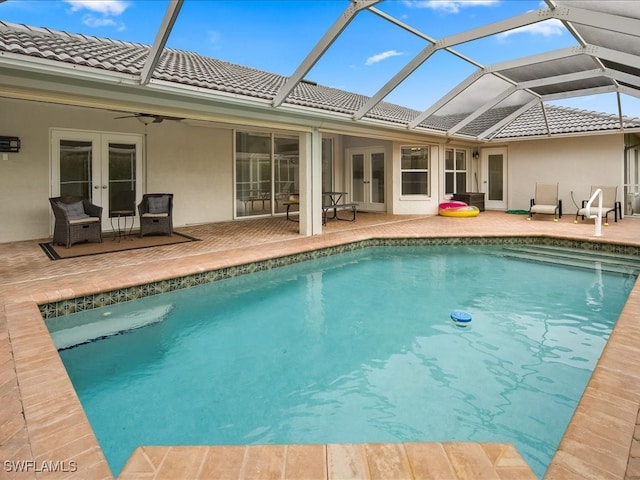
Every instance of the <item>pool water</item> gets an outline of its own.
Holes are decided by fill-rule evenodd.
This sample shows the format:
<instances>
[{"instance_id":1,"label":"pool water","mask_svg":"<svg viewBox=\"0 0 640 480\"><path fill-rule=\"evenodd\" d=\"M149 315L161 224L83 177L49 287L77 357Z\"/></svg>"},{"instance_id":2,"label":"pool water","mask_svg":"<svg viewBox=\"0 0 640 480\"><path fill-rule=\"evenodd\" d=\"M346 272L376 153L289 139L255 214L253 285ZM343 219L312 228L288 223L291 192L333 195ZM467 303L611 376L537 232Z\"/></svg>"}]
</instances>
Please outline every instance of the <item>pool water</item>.
<instances>
[{"instance_id":1,"label":"pool water","mask_svg":"<svg viewBox=\"0 0 640 480\"><path fill-rule=\"evenodd\" d=\"M61 350L60 354L114 474L118 473L138 445L341 443L425 441L512 442L539 477L544 474L636 278L634 274L607 273L599 268L575 268L542 264L501 255L501 247L430 247L370 248L239 277L48 321L52 332L78 323L117 322L119 318L156 311L162 315L142 328ZM455 326L449 317L452 310L461 310L473 316L468 327Z\"/></svg>"}]
</instances>

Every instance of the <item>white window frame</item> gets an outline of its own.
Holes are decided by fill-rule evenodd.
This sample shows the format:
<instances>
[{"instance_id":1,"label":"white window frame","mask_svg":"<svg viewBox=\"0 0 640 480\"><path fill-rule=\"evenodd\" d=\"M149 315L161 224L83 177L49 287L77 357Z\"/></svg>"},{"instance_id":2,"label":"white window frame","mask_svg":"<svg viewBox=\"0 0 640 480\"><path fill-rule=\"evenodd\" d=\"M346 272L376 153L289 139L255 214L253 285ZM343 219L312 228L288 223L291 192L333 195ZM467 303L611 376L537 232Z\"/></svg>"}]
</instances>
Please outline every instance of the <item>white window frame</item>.
<instances>
[{"instance_id":1,"label":"white window frame","mask_svg":"<svg viewBox=\"0 0 640 480\"><path fill-rule=\"evenodd\" d=\"M400 186L402 198L431 198L431 192L431 146L429 145L402 145L400 149L401 158L400 159ZM425 183L426 189L426 194L418 193L405 193L403 189L404 187L404 173L425 173L426 175ZM408 169L402 168L404 153L408 149L421 149L427 153L427 164L426 168L406 168Z\"/></svg>"},{"instance_id":2,"label":"white window frame","mask_svg":"<svg viewBox=\"0 0 640 480\"><path fill-rule=\"evenodd\" d=\"M445 149L445 153L443 173L444 177L443 180L443 188L445 196L450 196L458 193L462 193L468 191L470 168L471 166L469 150L464 148L449 147ZM463 192L457 192L457 174L464 173L465 175L465 183ZM457 169L457 157L458 153L463 154L465 161L465 169ZM446 190L447 186L446 178L448 173L453 174L453 191L451 192ZM446 169L447 163L446 161L448 152L451 152L453 160L453 169Z\"/></svg>"}]
</instances>

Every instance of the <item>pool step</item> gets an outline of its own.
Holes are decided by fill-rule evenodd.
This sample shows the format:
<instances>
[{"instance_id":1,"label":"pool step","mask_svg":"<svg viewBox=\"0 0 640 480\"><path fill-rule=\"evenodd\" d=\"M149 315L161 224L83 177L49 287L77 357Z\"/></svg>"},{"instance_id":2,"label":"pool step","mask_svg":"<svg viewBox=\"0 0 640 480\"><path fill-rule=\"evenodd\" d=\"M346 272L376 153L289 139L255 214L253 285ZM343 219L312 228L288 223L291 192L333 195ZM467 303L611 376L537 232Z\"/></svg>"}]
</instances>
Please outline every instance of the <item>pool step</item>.
<instances>
[{"instance_id":1,"label":"pool step","mask_svg":"<svg viewBox=\"0 0 640 480\"><path fill-rule=\"evenodd\" d=\"M126 315L110 316L106 316L102 319L94 322L69 326L58 330L52 329L50 333L55 345L58 350L62 350L80 345L142 327L163 321L174 307L171 303L166 305L161 305L140 311L135 311Z\"/></svg>"},{"instance_id":2,"label":"pool step","mask_svg":"<svg viewBox=\"0 0 640 480\"><path fill-rule=\"evenodd\" d=\"M501 255L526 260L592 269L599 268L605 271L637 275L640 274L640 257L636 256L605 252L567 248L544 245L516 245L503 247Z\"/></svg>"}]
</instances>

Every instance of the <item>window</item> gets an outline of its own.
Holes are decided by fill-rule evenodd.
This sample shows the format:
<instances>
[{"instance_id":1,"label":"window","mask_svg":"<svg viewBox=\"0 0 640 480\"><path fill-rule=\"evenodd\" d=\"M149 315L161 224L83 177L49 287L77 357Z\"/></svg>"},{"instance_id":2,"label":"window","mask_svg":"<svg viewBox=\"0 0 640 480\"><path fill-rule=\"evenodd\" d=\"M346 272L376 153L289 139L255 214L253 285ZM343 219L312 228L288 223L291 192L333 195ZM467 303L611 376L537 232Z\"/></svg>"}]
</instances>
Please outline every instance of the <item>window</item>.
<instances>
[{"instance_id":1,"label":"window","mask_svg":"<svg viewBox=\"0 0 640 480\"><path fill-rule=\"evenodd\" d=\"M452 194L466 192L467 190L467 151L453 148L445 149L445 194L449 195Z\"/></svg>"},{"instance_id":2,"label":"window","mask_svg":"<svg viewBox=\"0 0 640 480\"><path fill-rule=\"evenodd\" d=\"M109 211L135 211L136 197L136 144L116 143L109 142Z\"/></svg>"},{"instance_id":3,"label":"window","mask_svg":"<svg viewBox=\"0 0 640 480\"><path fill-rule=\"evenodd\" d=\"M406 146L401 148L401 173L402 195L415 195L430 196L430 177L429 173L430 167L430 146Z\"/></svg>"},{"instance_id":4,"label":"window","mask_svg":"<svg viewBox=\"0 0 640 480\"><path fill-rule=\"evenodd\" d=\"M92 151L93 147L91 141L76 141L60 139L60 161L60 195L80 196L86 199L92 200L91 194L92 178Z\"/></svg>"}]
</instances>

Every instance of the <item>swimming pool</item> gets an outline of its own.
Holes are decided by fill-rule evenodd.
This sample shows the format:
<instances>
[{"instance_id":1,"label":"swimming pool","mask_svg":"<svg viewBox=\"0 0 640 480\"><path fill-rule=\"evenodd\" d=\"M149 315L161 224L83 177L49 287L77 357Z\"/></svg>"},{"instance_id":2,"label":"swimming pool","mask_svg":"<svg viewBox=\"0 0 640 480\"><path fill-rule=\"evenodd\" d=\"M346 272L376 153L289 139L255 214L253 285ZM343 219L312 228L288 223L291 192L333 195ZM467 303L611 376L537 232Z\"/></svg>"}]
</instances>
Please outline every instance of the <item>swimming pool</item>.
<instances>
[{"instance_id":1,"label":"swimming pool","mask_svg":"<svg viewBox=\"0 0 640 480\"><path fill-rule=\"evenodd\" d=\"M625 273L609 274L598 268L580 269L548 266L506 257L503 249L494 247L426 247L364 250L246 276L83 314L90 318L115 319L138 311L163 310L161 321L129 333L62 351L61 356L115 474L137 444L310 443L433 440L511 441L540 476L544 472L631 287L633 276ZM465 309L474 315L471 326L463 329L452 324L448 317L452 309ZM150 407L162 403L168 410L154 413ZM531 277L537 280L531 293ZM79 321L74 315L63 321Z\"/></svg>"}]
</instances>

